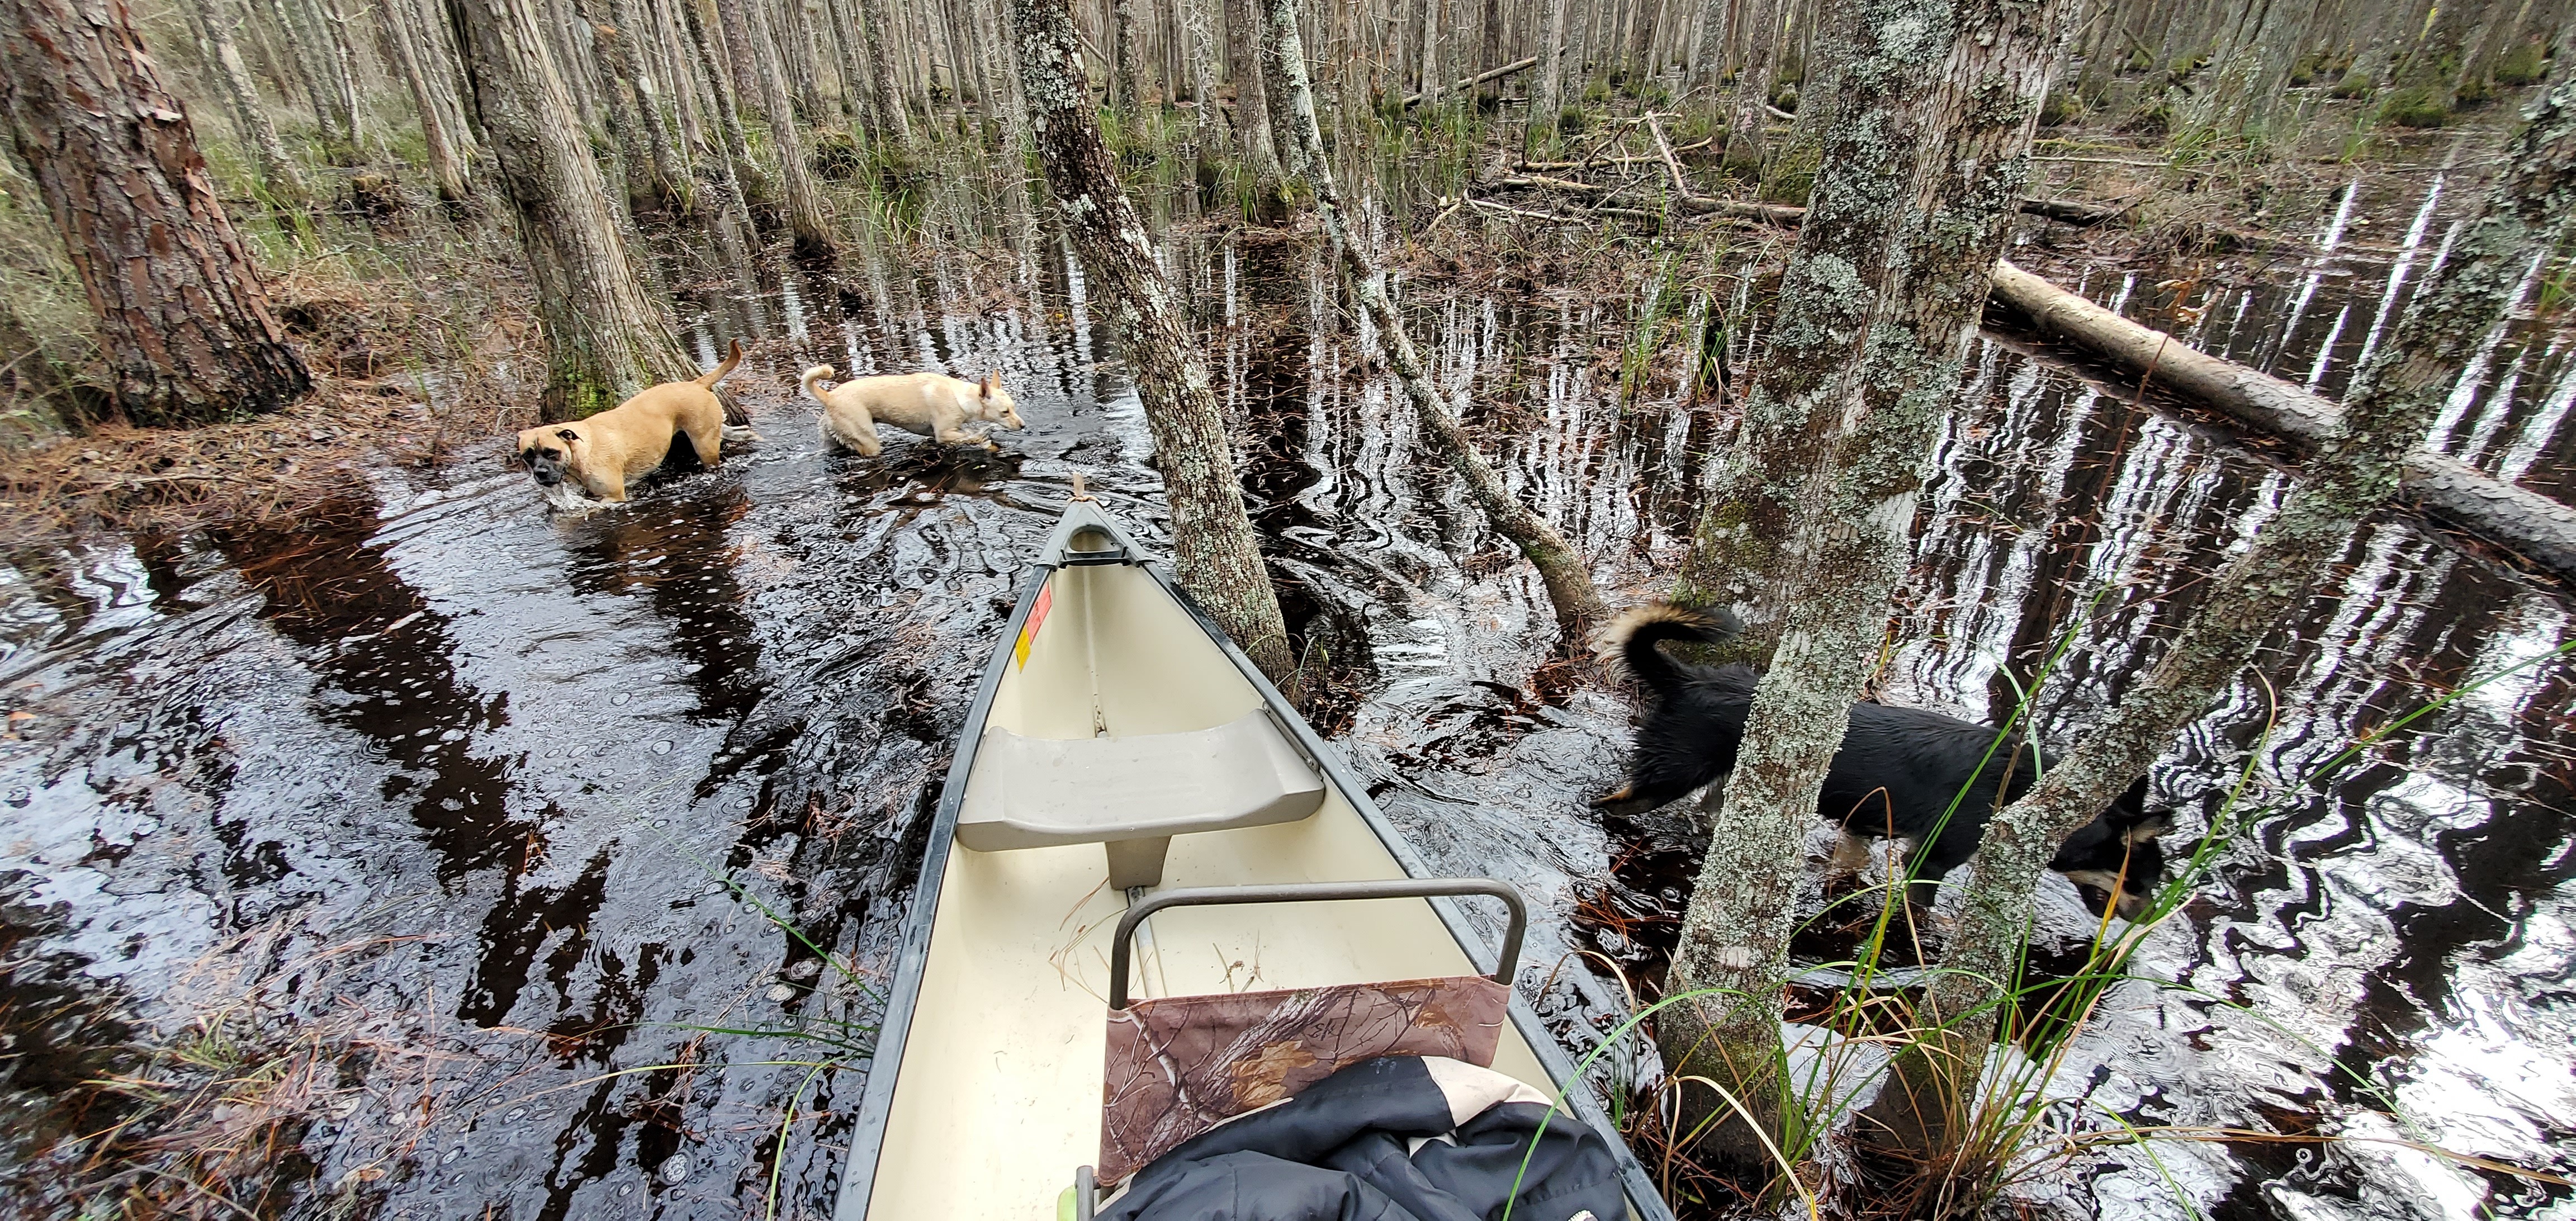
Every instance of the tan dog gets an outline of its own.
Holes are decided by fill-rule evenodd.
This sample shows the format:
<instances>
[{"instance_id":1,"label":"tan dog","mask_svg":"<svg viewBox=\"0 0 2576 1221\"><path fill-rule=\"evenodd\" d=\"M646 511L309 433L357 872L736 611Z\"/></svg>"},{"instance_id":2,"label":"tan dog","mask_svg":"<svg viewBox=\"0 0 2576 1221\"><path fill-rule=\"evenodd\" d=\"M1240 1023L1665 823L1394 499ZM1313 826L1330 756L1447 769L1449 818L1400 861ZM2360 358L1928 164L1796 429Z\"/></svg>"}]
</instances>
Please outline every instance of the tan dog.
<instances>
[{"instance_id":1,"label":"tan dog","mask_svg":"<svg viewBox=\"0 0 2576 1221\"><path fill-rule=\"evenodd\" d=\"M977 384L933 373L858 378L825 390L816 384L835 375L830 365L807 368L800 379L806 393L824 406L819 429L827 446L851 449L865 456L877 456L883 449L875 425L885 423L950 444L980 444L989 450L998 448L987 434L969 434L964 427L972 421L1015 430L1026 427L1011 396L1002 388L996 371Z\"/></svg>"},{"instance_id":2,"label":"tan dog","mask_svg":"<svg viewBox=\"0 0 2576 1221\"><path fill-rule=\"evenodd\" d=\"M518 455L555 508L579 508L580 493L612 504L626 501L626 482L656 468L667 458L674 436L687 434L701 462L711 466L721 462L723 440L759 440L751 428L726 425L723 405L712 388L742 361L742 346L736 338L722 364L695 380L651 386L614 408L577 422L533 427L518 433Z\"/></svg>"}]
</instances>

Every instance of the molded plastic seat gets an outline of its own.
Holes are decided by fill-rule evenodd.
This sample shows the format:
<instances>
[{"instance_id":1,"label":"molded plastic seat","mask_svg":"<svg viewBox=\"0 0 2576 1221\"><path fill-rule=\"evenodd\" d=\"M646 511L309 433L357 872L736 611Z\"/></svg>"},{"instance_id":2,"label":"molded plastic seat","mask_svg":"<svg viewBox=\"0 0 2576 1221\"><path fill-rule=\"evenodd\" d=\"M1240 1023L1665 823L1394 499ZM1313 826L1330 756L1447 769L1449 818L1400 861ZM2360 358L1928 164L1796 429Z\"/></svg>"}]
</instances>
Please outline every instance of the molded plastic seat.
<instances>
[{"instance_id":1,"label":"molded plastic seat","mask_svg":"<svg viewBox=\"0 0 2576 1221\"><path fill-rule=\"evenodd\" d=\"M1325 788L1322 778L1258 708L1227 725L1182 733L1066 739L1026 738L997 726L986 730L958 816L956 841L970 849L988 852L1094 842L1108 844L1113 884L1123 888L1157 884L1169 836L1295 821L1312 815L1322 804Z\"/></svg>"}]
</instances>

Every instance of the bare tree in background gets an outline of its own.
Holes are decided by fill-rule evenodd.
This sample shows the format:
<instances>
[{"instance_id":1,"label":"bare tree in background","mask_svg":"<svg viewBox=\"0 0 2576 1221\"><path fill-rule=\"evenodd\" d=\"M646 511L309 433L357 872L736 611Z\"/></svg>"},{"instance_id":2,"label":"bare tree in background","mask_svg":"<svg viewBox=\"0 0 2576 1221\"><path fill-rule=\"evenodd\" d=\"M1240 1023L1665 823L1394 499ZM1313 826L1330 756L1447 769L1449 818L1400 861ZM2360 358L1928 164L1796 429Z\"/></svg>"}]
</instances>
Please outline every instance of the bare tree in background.
<instances>
[{"instance_id":1,"label":"bare tree in background","mask_svg":"<svg viewBox=\"0 0 2576 1221\"><path fill-rule=\"evenodd\" d=\"M262 188L273 198L293 202L305 200L309 188L285 147L236 44L234 32L240 20L226 0L190 0L181 6L187 14L207 62L221 83L236 131L249 145Z\"/></svg>"},{"instance_id":2,"label":"bare tree in background","mask_svg":"<svg viewBox=\"0 0 2576 1221\"><path fill-rule=\"evenodd\" d=\"M831 210L806 158L800 124L791 100L765 0L742 0L751 24L742 34L751 51L759 103L777 151L779 179L783 185L789 225L798 253L809 256L828 256L837 250Z\"/></svg>"},{"instance_id":3,"label":"bare tree in background","mask_svg":"<svg viewBox=\"0 0 2576 1221\"><path fill-rule=\"evenodd\" d=\"M418 0L385 0L379 11L400 72L413 99L422 127L431 176L442 199L460 205L470 198L471 175L469 167L474 148L473 138L460 120L464 111L456 95L447 42L434 34L439 24L424 20Z\"/></svg>"},{"instance_id":4,"label":"bare tree in background","mask_svg":"<svg viewBox=\"0 0 2576 1221\"><path fill-rule=\"evenodd\" d=\"M1604 606L1581 556L1552 526L1514 498L1447 406L1428 373L1402 317L1385 291L1384 276L1349 227L1325 152L1310 85L1295 0L1270 0L1264 31L1264 70L1282 82L1289 99L1281 134L1299 143L1317 212L1364 309L1377 330L1382 357L1398 379L1431 447L1457 473L1495 531L1511 541L1540 573L1568 649L1579 648L1588 626L1605 618Z\"/></svg>"},{"instance_id":5,"label":"bare tree in background","mask_svg":"<svg viewBox=\"0 0 2576 1221\"><path fill-rule=\"evenodd\" d=\"M2032 791L1988 821L1961 921L1932 994L1937 1014L1951 1023L1949 1038L1921 1043L1904 1057L1871 1115L1901 1148L1936 1151L1976 1098L1980 1069L2027 941L2040 875L2059 843L2112 802L2243 672L2263 640L2289 620L2361 522L2395 495L2403 469L2486 334L2507 314L2534 259L2564 242L2576 212L2576 77L2564 61L2502 159L2503 174L2386 343L2358 372L2343 400L2340 429L2307 463L2302 480L2247 550L2218 575L2188 624L2140 686Z\"/></svg>"},{"instance_id":6,"label":"bare tree in background","mask_svg":"<svg viewBox=\"0 0 2576 1221\"><path fill-rule=\"evenodd\" d=\"M550 419L580 418L615 405L650 384L695 376L660 298L647 290L629 257L616 198L610 194L549 49L534 0L447 0L446 8L464 58L475 108L499 180L515 212L522 247L534 276L549 365L542 406Z\"/></svg>"},{"instance_id":7,"label":"bare tree in background","mask_svg":"<svg viewBox=\"0 0 2576 1221\"><path fill-rule=\"evenodd\" d=\"M1025 91L1046 176L1087 275L1108 290L1107 320L1132 366L1172 508L1178 576L1191 595L1211 613L1265 673L1286 686L1295 671L1283 618L1243 502L1230 436L1210 386L1209 372L1139 214L1125 195L1098 129L1068 0L1012 0L1011 17Z\"/></svg>"},{"instance_id":8,"label":"bare tree in background","mask_svg":"<svg viewBox=\"0 0 2576 1221\"><path fill-rule=\"evenodd\" d=\"M313 380L272 313L263 281L218 200L190 122L145 49L124 0L0 0L0 99L17 152L38 186L90 302L120 408L138 424L188 424L278 408L309 392Z\"/></svg>"}]
</instances>

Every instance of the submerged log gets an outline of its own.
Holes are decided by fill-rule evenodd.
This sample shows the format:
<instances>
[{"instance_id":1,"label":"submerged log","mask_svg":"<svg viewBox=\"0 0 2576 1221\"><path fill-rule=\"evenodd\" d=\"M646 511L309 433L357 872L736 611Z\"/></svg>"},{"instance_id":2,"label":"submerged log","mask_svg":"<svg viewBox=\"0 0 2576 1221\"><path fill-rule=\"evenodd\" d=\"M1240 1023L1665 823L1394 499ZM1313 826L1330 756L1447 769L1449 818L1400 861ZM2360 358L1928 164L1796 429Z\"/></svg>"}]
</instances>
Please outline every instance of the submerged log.
<instances>
[{"instance_id":1,"label":"submerged log","mask_svg":"<svg viewBox=\"0 0 2576 1221\"><path fill-rule=\"evenodd\" d=\"M1996 264L1992 297L2028 317L2043 335L2077 346L2132 377L2153 369L2152 384L2210 406L2243 423L2289 440L2310 452L2336 433L2340 409L2332 401L2243 365L2204 353L2164 332L2143 326L2006 262ZM2407 460L2399 494L2436 516L2512 550L2561 577L2576 579L2576 509L2545 495L2500 480L2456 459L2419 450Z\"/></svg>"}]
</instances>

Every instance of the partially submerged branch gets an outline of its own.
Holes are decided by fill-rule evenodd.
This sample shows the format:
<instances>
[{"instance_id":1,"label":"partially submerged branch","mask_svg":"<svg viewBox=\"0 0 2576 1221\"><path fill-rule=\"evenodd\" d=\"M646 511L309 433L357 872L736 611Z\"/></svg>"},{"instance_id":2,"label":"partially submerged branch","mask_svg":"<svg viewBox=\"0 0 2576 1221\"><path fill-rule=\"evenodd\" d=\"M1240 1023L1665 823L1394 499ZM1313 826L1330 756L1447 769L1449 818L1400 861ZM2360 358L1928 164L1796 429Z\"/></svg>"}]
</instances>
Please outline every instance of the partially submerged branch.
<instances>
[{"instance_id":1,"label":"partially submerged branch","mask_svg":"<svg viewBox=\"0 0 2576 1221\"><path fill-rule=\"evenodd\" d=\"M1547 590L1567 646L1575 647L1587 625L1606 618L1606 609L1579 554L1552 526L1517 500L1477 449L1434 385L1400 315L1385 292L1384 277L1346 223L1320 133L1293 0L1270 0L1263 40L1264 68L1281 86L1288 102L1281 133L1296 144L1314 191L1316 209L1365 310L1378 332L1382 357L1398 379L1432 446L1451 466L1494 528L1514 543L1536 568Z\"/></svg>"}]
</instances>

